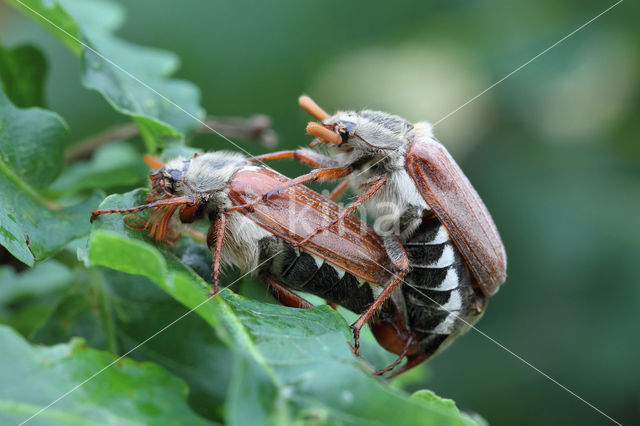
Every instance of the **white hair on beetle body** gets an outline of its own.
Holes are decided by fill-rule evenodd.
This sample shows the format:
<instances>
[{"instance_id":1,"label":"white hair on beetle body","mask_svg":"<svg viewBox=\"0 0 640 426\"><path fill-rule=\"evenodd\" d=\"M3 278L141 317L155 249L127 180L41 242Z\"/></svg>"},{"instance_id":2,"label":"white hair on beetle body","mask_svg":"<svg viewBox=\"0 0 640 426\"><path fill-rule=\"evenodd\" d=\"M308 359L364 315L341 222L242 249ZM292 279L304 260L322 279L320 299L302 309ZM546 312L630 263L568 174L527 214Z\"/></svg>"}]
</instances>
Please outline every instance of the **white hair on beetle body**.
<instances>
[{"instance_id":1,"label":"white hair on beetle body","mask_svg":"<svg viewBox=\"0 0 640 426\"><path fill-rule=\"evenodd\" d=\"M210 220L209 215L216 214L224 208L233 206L229 196L229 182L237 171L246 167L255 167L242 154L228 151L218 151L200 154L189 160L179 157L169 161L162 170L164 177L179 177L173 183L172 193L177 196L191 196L197 199L200 204L204 203L199 219ZM223 264L233 265L242 270L253 270L257 268L259 256L259 241L266 237L277 238L240 212L232 211L226 213L227 219L226 231L223 239L222 260Z\"/></svg>"}]
</instances>

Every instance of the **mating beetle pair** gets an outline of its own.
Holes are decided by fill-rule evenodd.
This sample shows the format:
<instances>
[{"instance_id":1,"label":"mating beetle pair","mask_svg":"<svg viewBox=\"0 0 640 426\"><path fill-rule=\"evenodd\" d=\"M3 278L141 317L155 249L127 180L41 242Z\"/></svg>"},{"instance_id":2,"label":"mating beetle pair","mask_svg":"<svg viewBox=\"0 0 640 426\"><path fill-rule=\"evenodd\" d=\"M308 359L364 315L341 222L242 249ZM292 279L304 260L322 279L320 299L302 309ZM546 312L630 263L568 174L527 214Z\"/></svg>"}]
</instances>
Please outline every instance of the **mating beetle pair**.
<instances>
[{"instance_id":1,"label":"mating beetle pair","mask_svg":"<svg viewBox=\"0 0 640 426\"><path fill-rule=\"evenodd\" d=\"M153 189L147 200L149 204L128 209L94 211L91 220L104 213L135 211L150 207L157 210L150 224L157 238L164 239L169 221L179 207L179 219L185 224L201 218L212 221L206 240L213 253L213 293L217 292L220 264L224 262L248 271L256 269L277 298L286 305L304 308L313 306L291 290L300 290L320 296L362 315L352 326L357 354L360 329L368 322L379 344L400 356L398 360L378 373L390 371L407 356L407 362L392 374L397 375L427 359L464 331L481 316L487 301L505 279L506 257L498 232L486 208L466 177L444 147L434 139L427 123L413 125L400 117L377 111L339 112L331 117L307 97L300 97L300 104L322 123L308 123L307 132L317 137L312 144L325 143L330 146L330 157L306 149L279 152L247 159L238 153L220 152L201 154L189 160L174 159L151 173ZM345 209L303 186L305 182L338 179L347 178L330 196L334 199L349 184L361 196ZM280 158L295 158L315 168L312 172L290 180L268 168L254 163ZM363 203L374 219L386 216L395 226L375 232L351 213Z\"/></svg>"}]
</instances>

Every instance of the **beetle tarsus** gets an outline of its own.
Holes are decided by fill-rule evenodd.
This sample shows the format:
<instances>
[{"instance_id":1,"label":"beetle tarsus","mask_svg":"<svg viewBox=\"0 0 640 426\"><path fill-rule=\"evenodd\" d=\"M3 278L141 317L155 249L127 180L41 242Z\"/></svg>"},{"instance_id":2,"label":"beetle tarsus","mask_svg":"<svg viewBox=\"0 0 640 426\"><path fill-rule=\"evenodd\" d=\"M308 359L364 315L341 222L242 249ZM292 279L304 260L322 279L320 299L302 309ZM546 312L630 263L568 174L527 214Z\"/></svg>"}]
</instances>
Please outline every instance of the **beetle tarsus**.
<instances>
[{"instance_id":1,"label":"beetle tarsus","mask_svg":"<svg viewBox=\"0 0 640 426\"><path fill-rule=\"evenodd\" d=\"M360 343L359 339L360 335L360 328L357 324L357 322L350 326L353 332L354 340L354 344L351 348L353 353L357 356L359 356Z\"/></svg>"},{"instance_id":2,"label":"beetle tarsus","mask_svg":"<svg viewBox=\"0 0 640 426\"><path fill-rule=\"evenodd\" d=\"M413 336L410 336L406 343L404 348L402 352L401 352L396 360L388 366L382 369L375 371L374 374L381 376L397 367L407 355L410 347L414 340Z\"/></svg>"}]
</instances>

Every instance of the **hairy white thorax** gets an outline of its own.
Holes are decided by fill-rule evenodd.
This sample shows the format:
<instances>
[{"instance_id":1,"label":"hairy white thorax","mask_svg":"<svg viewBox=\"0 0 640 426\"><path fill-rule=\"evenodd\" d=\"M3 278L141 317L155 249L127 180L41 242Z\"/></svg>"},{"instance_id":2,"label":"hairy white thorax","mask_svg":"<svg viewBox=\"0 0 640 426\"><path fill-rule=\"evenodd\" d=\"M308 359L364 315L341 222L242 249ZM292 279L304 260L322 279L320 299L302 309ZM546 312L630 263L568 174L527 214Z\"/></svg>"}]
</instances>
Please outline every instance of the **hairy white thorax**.
<instances>
[{"instance_id":1,"label":"hairy white thorax","mask_svg":"<svg viewBox=\"0 0 640 426\"><path fill-rule=\"evenodd\" d=\"M218 151L201 154L189 160L179 157L170 161L164 166L166 176L181 176L175 180L173 192L176 196L193 196L206 205L203 212L205 216L212 211L216 212L223 208L231 206L231 202L228 197L228 184L235 173L240 169L250 164L243 155L235 152Z\"/></svg>"},{"instance_id":2,"label":"hairy white thorax","mask_svg":"<svg viewBox=\"0 0 640 426\"><path fill-rule=\"evenodd\" d=\"M222 259L223 263L237 267L240 271L245 272L256 270L258 266L259 254L259 241L266 237L275 237L270 233L258 225L240 212L231 212L227 214L227 225L225 235L223 240Z\"/></svg>"},{"instance_id":3,"label":"hairy white thorax","mask_svg":"<svg viewBox=\"0 0 640 426\"><path fill-rule=\"evenodd\" d=\"M226 189L229 181L237 170L245 165L249 164L245 157L241 153L219 151L199 155L192 159L189 166L184 175L183 182L186 187L196 193L203 193L219 191Z\"/></svg>"},{"instance_id":4,"label":"hairy white thorax","mask_svg":"<svg viewBox=\"0 0 640 426\"><path fill-rule=\"evenodd\" d=\"M218 151L201 154L188 161L181 157L172 160L165 165L164 170L168 175L181 176L175 182L174 194L178 196L195 196L201 203L205 203L202 219L209 220L209 213L215 214L224 208L233 205L228 195L229 191L229 182L237 171L249 167L256 167L241 154L233 152ZM245 272L255 269L258 265L259 253L259 242L262 238L273 236L240 212L229 212L223 241L222 258L223 264L234 266Z\"/></svg>"},{"instance_id":5,"label":"hairy white thorax","mask_svg":"<svg viewBox=\"0 0 640 426\"><path fill-rule=\"evenodd\" d=\"M351 166L354 170L348 177L351 186L355 193L362 194L377 177L383 176L388 180L380 189L365 202L364 206L368 214L374 218L374 229L379 233L387 233L392 231L404 239L409 238L421 222L422 213L430 208L418 190L413 179L406 171L405 156L412 137L433 138L432 127L428 122L420 122L412 125L400 117L382 112L365 110L360 113L340 111L323 123L342 123L350 134L348 141L339 146L329 145L332 155L341 166ZM415 218L415 220L406 220L406 213ZM401 227L399 219L405 216Z\"/></svg>"}]
</instances>

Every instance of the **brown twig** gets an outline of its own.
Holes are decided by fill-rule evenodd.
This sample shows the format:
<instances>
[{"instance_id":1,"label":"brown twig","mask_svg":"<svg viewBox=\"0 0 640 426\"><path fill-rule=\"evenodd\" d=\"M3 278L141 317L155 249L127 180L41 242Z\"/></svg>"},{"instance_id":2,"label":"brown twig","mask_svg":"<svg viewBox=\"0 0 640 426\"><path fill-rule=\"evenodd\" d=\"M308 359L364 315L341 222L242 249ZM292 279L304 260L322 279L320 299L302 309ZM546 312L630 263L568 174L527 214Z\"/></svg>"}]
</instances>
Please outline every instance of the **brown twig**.
<instances>
[{"instance_id":1,"label":"brown twig","mask_svg":"<svg viewBox=\"0 0 640 426\"><path fill-rule=\"evenodd\" d=\"M214 134L211 128L225 136L232 139L255 140L263 146L269 148L275 147L277 143L277 136L271 127L271 119L265 115L258 114L245 118L207 116L204 120L205 125L200 125L196 132L200 134ZM68 148L65 152L65 158L68 163L83 159L89 158L94 151L101 146L114 141L130 139L140 134L134 122L122 125L115 126L81 141Z\"/></svg>"}]
</instances>

